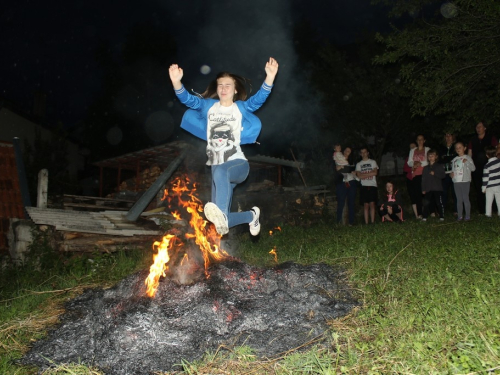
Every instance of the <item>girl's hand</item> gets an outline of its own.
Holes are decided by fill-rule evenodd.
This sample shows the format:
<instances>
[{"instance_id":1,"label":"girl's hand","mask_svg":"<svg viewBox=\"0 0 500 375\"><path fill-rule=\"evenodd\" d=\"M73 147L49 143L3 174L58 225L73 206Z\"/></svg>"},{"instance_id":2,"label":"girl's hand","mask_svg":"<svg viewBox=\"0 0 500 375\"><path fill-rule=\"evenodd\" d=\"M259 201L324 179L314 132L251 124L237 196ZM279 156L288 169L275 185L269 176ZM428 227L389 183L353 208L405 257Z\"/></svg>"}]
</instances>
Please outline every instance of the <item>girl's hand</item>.
<instances>
[{"instance_id":1,"label":"girl's hand","mask_svg":"<svg viewBox=\"0 0 500 375\"><path fill-rule=\"evenodd\" d=\"M265 67L265 71L267 75L265 80L266 84L271 85L273 84L276 75L278 71L279 65L277 61L273 58L271 56L269 60L266 64Z\"/></svg>"},{"instance_id":2,"label":"girl's hand","mask_svg":"<svg viewBox=\"0 0 500 375\"><path fill-rule=\"evenodd\" d=\"M181 86L181 80L183 76L183 69L181 68L176 64L172 64L169 68L169 75L173 85L175 89L179 89Z\"/></svg>"}]
</instances>

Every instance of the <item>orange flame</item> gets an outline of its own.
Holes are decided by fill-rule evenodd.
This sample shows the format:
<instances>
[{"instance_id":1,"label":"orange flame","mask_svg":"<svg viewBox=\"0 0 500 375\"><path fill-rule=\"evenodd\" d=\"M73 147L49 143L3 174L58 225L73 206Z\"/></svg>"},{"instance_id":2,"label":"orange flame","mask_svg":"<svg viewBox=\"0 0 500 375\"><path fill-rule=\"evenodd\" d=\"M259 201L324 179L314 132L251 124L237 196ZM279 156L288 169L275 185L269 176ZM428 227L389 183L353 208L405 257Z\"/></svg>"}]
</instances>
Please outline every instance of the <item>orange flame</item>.
<instances>
[{"instance_id":1,"label":"orange flame","mask_svg":"<svg viewBox=\"0 0 500 375\"><path fill-rule=\"evenodd\" d=\"M276 246L274 246L272 250L268 253L274 255L274 260L277 264L278 262L277 253Z\"/></svg>"},{"instance_id":2,"label":"orange flame","mask_svg":"<svg viewBox=\"0 0 500 375\"><path fill-rule=\"evenodd\" d=\"M188 262L189 260L188 254L184 254L184 255L182 259L180 265L181 263L181 266L185 264L185 262Z\"/></svg>"},{"instance_id":3,"label":"orange flame","mask_svg":"<svg viewBox=\"0 0 500 375\"><path fill-rule=\"evenodd\" d=\"M154 296L158 287L160 277L165 276L165 272L168 268L167 264L170 259L168 251L172 246L173 242L170 241L176 236L172 235L167 235L163 237L162 242L156 241L153 244L153 249L158 248L158 252L153 257L154 261L150 268L150 272L145 282L147 286L146 294L151 297Z\"/></svg>"},{"instance_id":4,"label":"orange flame","mask_svg":"<svg viewBox=\"0 0 500 375\"><path fill-rule=\"evenodd\" d=\"M190 179L185 177L176 179L169 190L165 189L164 195L162 200L167 200L169 205L174 204L185 209L190 215L189 225L193 232L185 234L186 239L193 239L201 251L204 262L205 274L208 279L209 276L207 271L211 260L216 261L220 261L230 256L224 250L220 248L220 236L213 225L207 225L208 223L201 215L203 208L201 200L195 195L196 191L196 183L190 188ZM165 277L165 273L168 268L169 257L168 250L172 250L172 245L169 246L175 236L168 233L158 247L158 254L154 256L154 263L151 267L149 276L146 280L148 296L153 297L158 286L158 281L161 276ZM175 211L171 213L177 220L181 220L181 213ZM160 254L160 250L166 241L166 250ZM188 260L187 253L182 260L181 264ZM159 242L155 242L154 246ZM149 286L151 284L151 292Z\"/></svg>"}]
</instances>

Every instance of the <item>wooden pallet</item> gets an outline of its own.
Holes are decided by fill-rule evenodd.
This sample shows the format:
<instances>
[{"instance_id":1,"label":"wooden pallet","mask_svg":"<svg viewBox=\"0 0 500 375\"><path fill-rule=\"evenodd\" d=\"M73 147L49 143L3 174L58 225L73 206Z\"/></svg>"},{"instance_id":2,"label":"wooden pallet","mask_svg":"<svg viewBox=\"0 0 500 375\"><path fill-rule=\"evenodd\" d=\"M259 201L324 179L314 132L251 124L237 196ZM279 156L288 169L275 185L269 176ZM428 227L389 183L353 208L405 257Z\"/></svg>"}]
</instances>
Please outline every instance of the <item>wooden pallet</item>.
<instances>
[{"instance_id":1,"label":"wooden pallet","mask_svg":"<svg viewBox=\"0 0 500 375\"><path fill-rule=\"evenodd\" d=\"M65 231L112 235L121 236L150 235L159 235L162 231L146 229L136 223L128 221L125 217L125 213L118 211L104 211L100 212L78 211L72 211L56 209L28 207L27 210L29 215L34 222L39 225L49 225L54 226L56 230Z\"/></svg>"}]
</instances>

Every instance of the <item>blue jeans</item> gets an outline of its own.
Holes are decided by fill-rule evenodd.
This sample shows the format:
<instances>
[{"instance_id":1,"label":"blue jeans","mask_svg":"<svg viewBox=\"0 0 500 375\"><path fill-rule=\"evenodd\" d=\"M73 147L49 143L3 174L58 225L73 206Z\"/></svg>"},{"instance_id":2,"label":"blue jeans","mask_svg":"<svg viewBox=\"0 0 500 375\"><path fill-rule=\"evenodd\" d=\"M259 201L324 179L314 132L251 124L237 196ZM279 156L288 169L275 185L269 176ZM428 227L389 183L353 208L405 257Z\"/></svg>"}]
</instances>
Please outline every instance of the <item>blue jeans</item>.
<instances>
[{"instance_id":1,"label":"blue jeans","mask_svg":"<svg viewBox=\"0 0 500 375\"><path fill-rule=\"evenodd\" d=\"M337 205L337 222L340 223L342 222L342 215L344 208L346 200L347 199L348 210L349 218L349 224L353 226L355 219L355 201L357 189L357 181L351 180L347 186L346 183L342 182L336 185Z\"/></svg>"},{"instance_id":2,"label":"blue jeans","mask_svg":"<svg viewBox=\"0 0 500 375\"><path fill-rule=\"evenodd\" d=\"M228 228L245 223L250 223L253 219L253 215L251 211L229 213L231 206L234 187L245 180L249 173L249 164L247 160L241 159L234 159L219 165L214 165L211 167L212 171L212 202L216 204L221 211L225 214L228 220Z\"/></svg>"}]
</instances>

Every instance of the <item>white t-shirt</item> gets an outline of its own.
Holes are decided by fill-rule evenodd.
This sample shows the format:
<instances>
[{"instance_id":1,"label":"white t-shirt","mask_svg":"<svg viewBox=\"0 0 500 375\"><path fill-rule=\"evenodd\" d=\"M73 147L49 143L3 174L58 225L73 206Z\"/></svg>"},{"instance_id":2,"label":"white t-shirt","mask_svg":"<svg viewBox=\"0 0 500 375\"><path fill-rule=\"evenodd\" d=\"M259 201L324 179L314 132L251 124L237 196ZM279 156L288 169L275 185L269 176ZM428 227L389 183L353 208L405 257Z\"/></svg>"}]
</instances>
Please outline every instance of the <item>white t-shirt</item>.
<instances>
[{"instance_id":1,"label":"white t-shirt","mask_svg":"<svg viewBox=\"0 0 500 375\"><path fill-rule=\"evenodd\" d=\"M228 107L223 106L217 101L209 110L207 116L208 123L207 130L207 154L208 158L207 165L219 165L229 160L240 159L246 159L240 147L241 140L242 120L242 115L238 107L235 103Z\"/></svg>"},{"instance_id":2,"label":"white t-shirt","mask_svg":"<svg viewBox=\"0 0 500 375\"><path fill-rule=\"evenodd\" d=\"M368 173L374 170L375 169L379 169L377 164L375 160L369 159L367 160L362 160L356 164L356 169L354 170L359 171L363 174L364 173ZM361 178L361 185L364 186L370 186L377 187L376 176L372 176L366 179Z\"/></svg>"}]
</instances>

